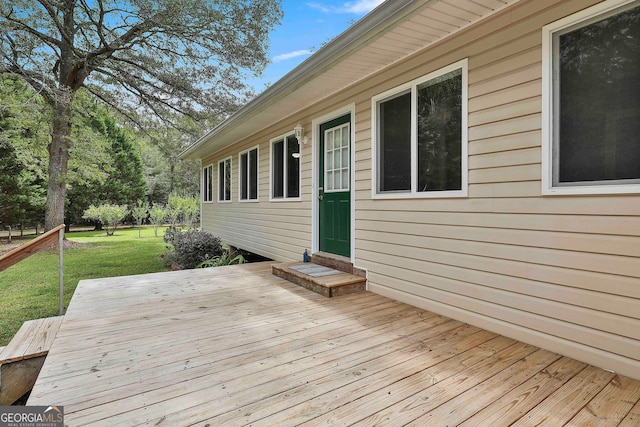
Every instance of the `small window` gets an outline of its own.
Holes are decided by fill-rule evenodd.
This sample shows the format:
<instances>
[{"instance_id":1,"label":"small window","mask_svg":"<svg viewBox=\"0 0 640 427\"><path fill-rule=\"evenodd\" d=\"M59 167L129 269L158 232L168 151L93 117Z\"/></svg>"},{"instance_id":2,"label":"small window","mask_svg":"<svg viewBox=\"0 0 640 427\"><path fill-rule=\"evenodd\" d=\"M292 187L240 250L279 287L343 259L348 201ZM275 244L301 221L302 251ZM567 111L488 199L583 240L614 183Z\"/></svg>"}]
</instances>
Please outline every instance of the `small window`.
<instances>
[{"instance_id":1,"label":"small window","mask_svg":"<svg viewBox=\"0 0 640 427\"><path fill-rule=\"evenodd\" d=\"M239 154L239 182L240 200L246 201L249 200L258 200L258 149L257 147Z\"/></svg>"},{"instance_id":2,"label":"small window","mask_svg":"<svg viewBox=\"0 0 640 427\"><path fill-rule=\"evenodd\" d=\"M542 189L548 194L640 192L640 42L640 2L636 1L619 8L619 1L608 1L545 27L543 31L546 52L544 87L546 91L543 124L544 128L545 170Z\"/></svg>"},{"instance_id":3,"label":"small window","mask_svg":"<svg viewBox=\"0 0 640 427\"><path fill-rule=\"evenodd\" d=\"M207 165L203 170L203 180L202 184L203 202L213 202L213 165Z\"/></svg>"},{"instance_id":4,"label":"small window","mask_svg":"<svg viewBox=\"0 0 640 427\"><path fill-rule=\"evenodd\" d=\"M292 134L283 138L273 141L271 145L271 176L272 182L271 195L273 200L296 199L300 198L300 149L298 141Z\"/></svg>"},{"instance_id":5,"label":"small window","mask_svg":"<svg viewBox=\"0 0 640 427\"><path fill-rule=\"evenodd\" d=\"M325 140L324 153L325 157L324 162L325 177L324 178L324 192L340 192L349 191L350 187L350 160L349 156L350 144L350 123L345 123L324 131L324 142Z\"/></svg>"},{"instance_id":6,"label":"small window","mask_svg":"<svg viewBox=\"0 0 640 427\"><path fill-rule=\"evenodd\" d=\"M219 189L219 201L231 201L231 173L232 163L231 158L227 158L227 159L220 161L218 165L219 166L218 171L219 177L218 181Z\"/></svg>"},{"instance_id":7,"label":"small window","mask_svg":"<svg viewBox=\"0 0 640 427\"><path fill-rule=\"evenodd\" d=\"M426 197L467 196L467 61L463 60L409 83L373 99L373 121L376 125L376 140L374 148L376 154L375 195L389 197Z\"/></svg>"}]
</instances>

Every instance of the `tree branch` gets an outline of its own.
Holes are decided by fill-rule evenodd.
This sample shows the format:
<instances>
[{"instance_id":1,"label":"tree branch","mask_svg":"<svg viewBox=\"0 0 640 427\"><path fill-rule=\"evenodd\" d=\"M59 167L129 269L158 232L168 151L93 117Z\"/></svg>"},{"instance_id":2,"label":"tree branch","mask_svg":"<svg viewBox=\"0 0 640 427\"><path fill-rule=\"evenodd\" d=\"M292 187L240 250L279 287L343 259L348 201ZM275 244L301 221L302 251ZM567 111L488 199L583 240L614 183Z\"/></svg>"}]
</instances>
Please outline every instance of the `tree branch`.
<instances>
[{"instance_id":1,"label":"tree branch","mask_svg":"<svg viewBox=\"0 0 640 427\"><path fill-rule=\"evenodd\" d=\"M6 20L16 25L17 29L25 31L33 35L41 40L50 46L54 46L60 49L61 45L61 42L27 25L20 21L15 19L10 16L5 16Z\"/></svg>"},{"instance_id":2,"label":"tree branch","mask_svg":"<svg viewBox=\"0 0 640 427\"><path fill-rule=\"evenodd\" d=\"M68 44L72 44L72 40L70 36L66 32L63 26L56 16L54 6L47 0L37 0L47 12L58 30L61 36Z\"/></svg>"}]
</instances>

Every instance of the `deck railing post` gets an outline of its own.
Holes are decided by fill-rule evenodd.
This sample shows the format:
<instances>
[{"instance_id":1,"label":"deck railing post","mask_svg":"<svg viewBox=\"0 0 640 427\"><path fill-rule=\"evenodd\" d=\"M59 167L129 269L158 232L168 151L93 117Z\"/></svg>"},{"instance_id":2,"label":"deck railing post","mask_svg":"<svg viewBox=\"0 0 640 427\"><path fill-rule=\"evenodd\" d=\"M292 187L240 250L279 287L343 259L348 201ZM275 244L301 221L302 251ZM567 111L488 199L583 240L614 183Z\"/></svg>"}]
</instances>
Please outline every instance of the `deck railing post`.
<instances>
[{"instance_id":1,"label":"deck railing post","mask_svg":"<svg viewBox=\"0 0 640 427\"><path fill-rule=\"evenodd\" d=\"M63 254L64 248L63 250L64 238L64 227L59 230L59 315L64 315L63 296Z\"/></svg>"}]
</instances>

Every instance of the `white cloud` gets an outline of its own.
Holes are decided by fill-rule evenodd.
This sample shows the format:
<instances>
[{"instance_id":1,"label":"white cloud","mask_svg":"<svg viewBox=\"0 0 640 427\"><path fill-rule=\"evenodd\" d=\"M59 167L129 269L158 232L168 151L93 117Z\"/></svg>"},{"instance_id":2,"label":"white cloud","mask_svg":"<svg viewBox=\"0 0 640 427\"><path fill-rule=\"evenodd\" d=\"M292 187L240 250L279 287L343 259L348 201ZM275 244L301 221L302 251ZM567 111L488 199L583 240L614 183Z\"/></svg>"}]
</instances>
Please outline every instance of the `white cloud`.
<instances>
[{"instance_id":1,"label":"white cloud","mask_svg":"<svg viewBox=\"0 0 640 427\"><path fill-rule=\"evenodd\" d=\"M360 15L366 14L385 1L383 0L356 0L354 1L346 2L339 6L327 5L320 3L307 3L308 6L319 10L325 13L357 14Z\"/></svg>"},{"instance_id":2,"label":"white cloud","mask_svg":"<svg viewBox=\"0 0 640 427\"><path fill-rule=\"evenodd\" d=\"M304 50L299 50L291 52L278 55L273 58L273 62L278 62L293 58L300 56L302 56L309 55L313 53L311 50L306 49Z\"/></svg>"}]
</instances>

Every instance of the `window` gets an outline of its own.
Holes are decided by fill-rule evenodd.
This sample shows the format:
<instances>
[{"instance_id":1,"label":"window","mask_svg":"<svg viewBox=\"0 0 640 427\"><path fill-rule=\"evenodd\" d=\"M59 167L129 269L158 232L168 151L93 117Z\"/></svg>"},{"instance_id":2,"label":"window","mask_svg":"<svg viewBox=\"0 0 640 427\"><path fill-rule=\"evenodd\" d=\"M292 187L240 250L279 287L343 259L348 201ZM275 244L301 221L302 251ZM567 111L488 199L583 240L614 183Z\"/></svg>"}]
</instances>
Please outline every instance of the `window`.
<instances>
[{"instance_id":1,"label":"window","mask_svg":"<svg viewBox=\"0 0 640 427\"><path fill-rule=\"evenodd\" d=\"M232 161L230 157L219 162L218 167L218 171L219 177L218 181L219 189L218 196L219 194L219 201L231 201L231 175Z\"/></svg>"},{"instance_id":2,"label":"window","mask_svg":"<svg viewBox=\"0 0 640 427\"><path fill-rule=\"evenodd\" d=\"M246 201L247 200L258 200L258 149L257 147L239 154L239 182L240 200Z\"/></svg>"},{"instance_id":3,"label":"window","mask_svg":"<svg viewBox=\"0 0 640 427\"><path fill-rule=\"evenodd\" d=\"M374 172L374 197L425 197L466 196L467 192L467 61L463 60L393 90L373 98L373 121L376 125L374 148L377 167Z\"/></svg>"},{"instance_id":4,"label":"window","mask_svg":"<svg viewBox=\"0 0 640 427\"><path fill-rule=\"evenodd\" d=\"M632 192L640 192L640 42L640 2L635 1L620 7L621 1L608 1L544 27L543 36L545 52L543 82L545 100L543 112L544 157L543 192L547 194L570 194Z\"/></svg>"},{"instance_id":5,"label":"window","mask_svg":"<svg viewBox=\"0 0 640 427\"><path fill-rule=\"evenodd\" d=\"M350 186L349 161L350 123L346 123L324 131L324 152L325 156L324 167L325 172L324 185L324 192L336 192L349 191Z\"/></svg>"},{"instance_id":6,"label":"window","mask_svg":"<svg viewBox=\"0 0 640 427\"><path fill-rule=\"evenodd\" d=\"M297 140L293 135L289 135L283 138L279 138L271 143L271 195L272 199L296 199L300 197L300 148Z\"/></svg>"},{"instance_id":7,"label":"window","mask_svg":"<svg viewBox=\"0 0 640 427\"><path fill-rule=\"evenodd\" d=\"M203 202L213 202L213 165L207 165L203 170L203 180L202 184Z\"/></svg>"}]
</instances>

